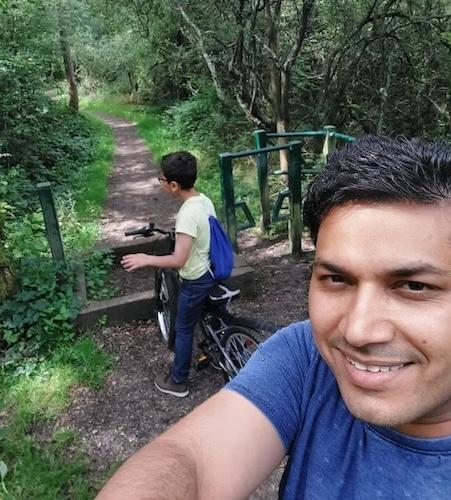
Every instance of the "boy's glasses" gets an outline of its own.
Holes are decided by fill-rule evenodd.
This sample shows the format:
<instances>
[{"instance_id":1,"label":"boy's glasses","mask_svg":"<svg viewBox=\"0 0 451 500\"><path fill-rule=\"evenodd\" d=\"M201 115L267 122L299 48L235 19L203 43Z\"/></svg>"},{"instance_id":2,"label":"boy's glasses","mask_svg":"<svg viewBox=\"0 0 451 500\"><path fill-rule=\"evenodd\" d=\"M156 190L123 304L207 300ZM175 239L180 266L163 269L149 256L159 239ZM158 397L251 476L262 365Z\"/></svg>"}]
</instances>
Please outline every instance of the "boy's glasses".
<instances>
[{"instance_id":1,"label":"boy's glasses","mask_svg":"<svg viewBox=\"0 0 451 500\"><path fill-rule=\"evenodd\" d=\"M168 182L166 183L172 182L167 179L163 177L158 177L158 180L161 185L164 182Z\"/></svg>"}]
</instances>

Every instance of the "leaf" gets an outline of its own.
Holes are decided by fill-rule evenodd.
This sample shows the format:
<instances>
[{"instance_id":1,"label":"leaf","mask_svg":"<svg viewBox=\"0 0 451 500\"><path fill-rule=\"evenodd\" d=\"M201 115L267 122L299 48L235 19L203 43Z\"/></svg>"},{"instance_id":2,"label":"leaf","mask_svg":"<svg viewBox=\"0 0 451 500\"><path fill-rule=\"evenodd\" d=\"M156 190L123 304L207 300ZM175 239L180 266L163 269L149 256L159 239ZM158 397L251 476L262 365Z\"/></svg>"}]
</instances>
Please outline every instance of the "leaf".
<instances>
[{"instance_id":1,"label":"leaf","mask_svg":"<svg viewBox=\"0 0 451 500\"><path fill-rule=\"evenodd\" d=\"M3 481L6 476L7 472L8 472L8 468L5 462L1 460L0 461L0 477L2 481Z\"/></svg>"},{"instance_id":2,"label":"leaf","mask_svg":"<svg viewBox=\"0 0 451 500\"><path fill-rule=\"evenodd\" d=\"M15 334L9 330L8 329L5 333L4 331L3 337L6 342L10 344L13 344L17 342L19 338L19 334Z\"/></svg>"}]
</instances>

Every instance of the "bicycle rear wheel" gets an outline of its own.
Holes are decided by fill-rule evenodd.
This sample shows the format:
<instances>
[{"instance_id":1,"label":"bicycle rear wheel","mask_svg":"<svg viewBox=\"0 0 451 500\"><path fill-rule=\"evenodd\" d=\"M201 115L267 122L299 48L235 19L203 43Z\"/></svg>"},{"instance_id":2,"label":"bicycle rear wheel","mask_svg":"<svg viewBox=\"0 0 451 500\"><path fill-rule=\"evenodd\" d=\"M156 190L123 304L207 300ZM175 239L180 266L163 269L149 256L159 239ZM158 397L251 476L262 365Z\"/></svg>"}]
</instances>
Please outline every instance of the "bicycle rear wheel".
<instances>
[{"instance_id":1,"label":"bicycle rear wheel","mask_svg":"<svg viewBox=\"0 0 451 500\"><path fill-rule=\"evenodd\" d=\"M175 341L175 324L177 311L178 283L177 275L175 271L168 269L157 269L155 273L155 306L158 324L159 329L163 340L169 349L173 350Z\"/></svg>"},{"instance_id":2,"label":"bicycle rear wheel","mask_svg":"<svg viewBox=\"0 0 451 500\"><path fill-rule=\"evenodd\" d=\"M274 333L283 327L283 326L269 321L260 319L241 316L236 316L229 314L227 323L232 326L239 326L247 328L253 330L257 332L263 336L268 336Z\"/></svg>"},{"instance_id":3,"label":"bicycle rear wheel","mask_svg":"<svg viewBox=\"0 0 451 500\"><path fill-rule=\"evenodd\" d=\"M229 326L224 330L221 343L224 351L222 363L225 375L227 381L233 378L246 363L257 348L260 343L264 340L263 336L257 332L240 326Z\"/></svg>"}]
</instances>

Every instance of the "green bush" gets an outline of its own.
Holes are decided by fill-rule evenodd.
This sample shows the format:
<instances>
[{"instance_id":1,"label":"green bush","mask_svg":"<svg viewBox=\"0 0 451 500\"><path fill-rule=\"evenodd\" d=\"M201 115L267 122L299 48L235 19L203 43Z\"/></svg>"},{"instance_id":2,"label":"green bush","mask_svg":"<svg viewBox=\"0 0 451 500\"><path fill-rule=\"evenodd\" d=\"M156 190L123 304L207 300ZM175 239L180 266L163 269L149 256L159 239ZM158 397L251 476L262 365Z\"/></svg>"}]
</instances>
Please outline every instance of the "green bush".
<instances>
[{"instance_id":1,"label":"green bush","mask_svg":"<svg viewBox=\"0 0 451 500\"><path fill-rule=\"evenodd\" d=\"M23 260L19 273L20 279L18 293L12 298L0 305L0 322L1 340L4 346L25 354L49 352L54 347L71 339L74 334L73 321L78 311L78 305L74 290L74 273L70 270L66 270L56 267L50 259L34 257Z\"/></svg>"},{"instance_id":2,"label":"green bush","mask_svg":"<svg viewBox=\"0 0 451 500\"><path fill-rule=\"evenodd\" d=\"M87 294L90 300L91 299L97 300L111 298L114 294L114 290L108 283L108 277L113 264L113 255L111 251L94 251L85 257L84 262Z\"/></svg>"},{"instance_id":3,"label":"green bush","mask_svg":"<svg viewBox=\"0 0 451 500\"><path fill-rule=\"evenodd\" d=\"M213 91L208 90L172 106L166 111L166 122L171 131L178 139L186 141L194 146L201 146L203 150L217 154L221 152L240 149L249 146L250 128L249 124L243 120L241 116L233 111L233 106L227 107L219 101Z\"/></svg>"},{"instance_id":4,"label":"green bush","mask_svg":"<svg viewBox=\"0 0 451 500\"><path fill-rule=\"evenodd\" d=\"M89 161L92 156L92 147L90 126L86 118L50 99L45 92L45 82L41 76L42 72L38 64L29 57L20 54L10 55L0 51L0 198L15 207L15 216L29 209L35 209L38 202L33 194L35 182L50 181L58 186L69 185L78 166Z\"/></svg>"}]
</instances>

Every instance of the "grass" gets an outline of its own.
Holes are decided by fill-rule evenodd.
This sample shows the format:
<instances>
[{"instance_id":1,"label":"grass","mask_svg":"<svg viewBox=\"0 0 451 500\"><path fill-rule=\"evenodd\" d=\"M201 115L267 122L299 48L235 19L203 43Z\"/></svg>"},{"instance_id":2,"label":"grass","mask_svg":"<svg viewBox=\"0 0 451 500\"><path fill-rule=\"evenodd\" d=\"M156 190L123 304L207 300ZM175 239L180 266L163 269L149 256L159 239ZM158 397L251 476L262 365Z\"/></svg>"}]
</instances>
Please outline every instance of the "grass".
<instances>
[{"instance_id":1,"label":"grass","mask_svg":"<svg viewBox=\"0 0 451 500\"><path fill-rule=\"evenodd\" d=\"M107 194L107 183L109 174L111 170L114 151L114 143L111 129L98 119L89 117L94 144L92 161L82 167L76 172L67 172L71 180L71 188L63 193L56 191L54 195L61 233L67 256L73 255L91 248L99 238L100 232L100 218ZM8 244L15 259L30 255L49 255L49 247L45 234L42 230L44 224L42 210L36 211L9 222L8 232Z\"/></svg>"},{"instance_id":2,"label":"grass","mask_svg":"<svg viewBox=\"0 0 451 500\"><path fill-rule=\"evenodd\" d=\"M92 161L81 169L75 177L71 194L63 198L58 208L58 212L64 245L72 254L88 250L97 242L100 234L100 219L107 195L108 178L111 171L115 146L111 128L95 117L89 117L94 142L94 153Z\"/></svg>"},{"instance_id":3,"label":"grass","mask_svg":"<svg viewBox=\"0 0 451 500\"><path fill-rule=\"evenodd\" d=\"M108 356L99 348L91 338L82 337L74 344L60 347L50 358L37 364L29 373L3 372L0 376L0 421L5 422L0 430L0 459L8 469L4 481L4 489L0 496L6 500L21 499L88 499L93 497L94 490L92 485L86 480L87 462L79 445L77 435L70 430L60 430L47 437L36 438L36 429L55 418L66 408L70 401L70 389L81 384L96 388L102 385L110 367Z\"/></svg>"},{"instance_id":4,"label":"grass","mask_svg":"<svg viewBox=\"0 0 451 500\"><path fill-rule=\"evenodd\" d=\"M95 150L95 157L93 161L80 171L79 180L76 187L75 210L81 220L92 220L100 217L107 195L107 185L108 177L111 171L113 155L115 149L113 136L111 128L95 117L90 117L91 127L93 135L96 141Z\"/></svg>"}]
</instances>

